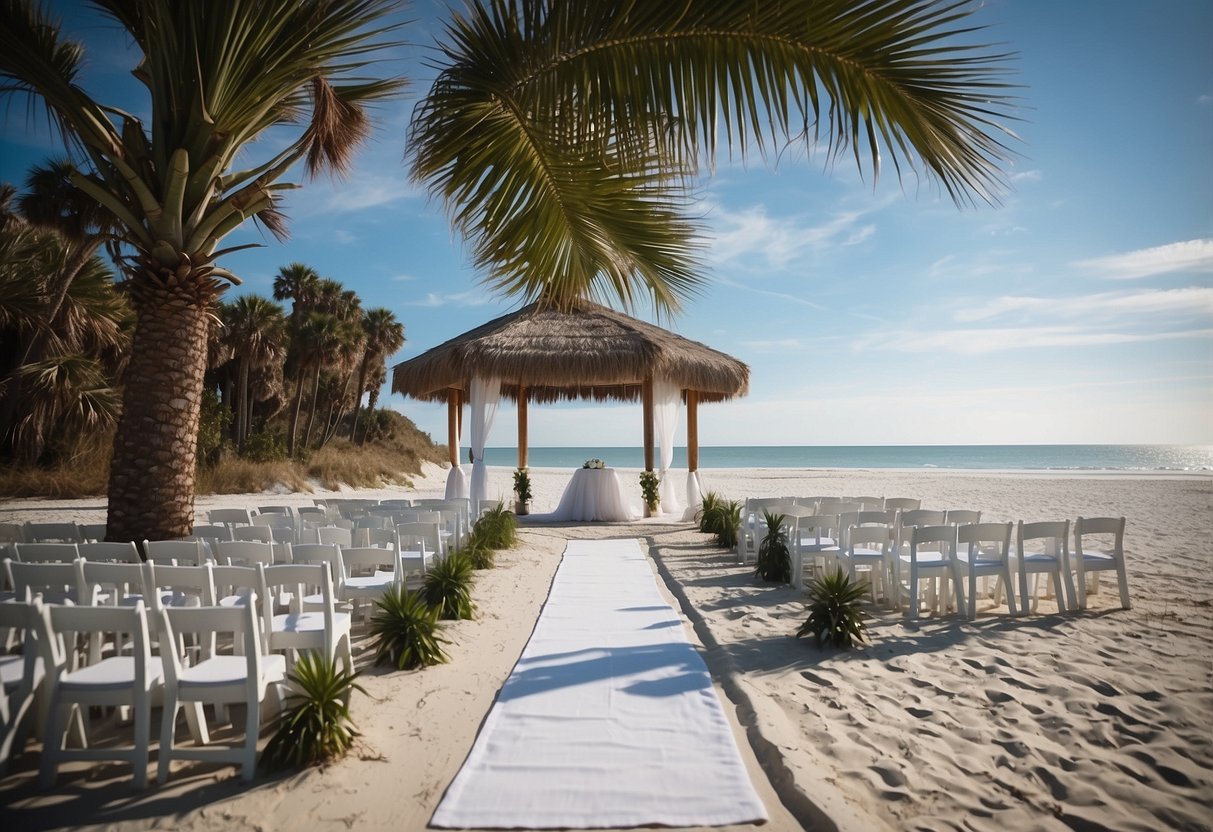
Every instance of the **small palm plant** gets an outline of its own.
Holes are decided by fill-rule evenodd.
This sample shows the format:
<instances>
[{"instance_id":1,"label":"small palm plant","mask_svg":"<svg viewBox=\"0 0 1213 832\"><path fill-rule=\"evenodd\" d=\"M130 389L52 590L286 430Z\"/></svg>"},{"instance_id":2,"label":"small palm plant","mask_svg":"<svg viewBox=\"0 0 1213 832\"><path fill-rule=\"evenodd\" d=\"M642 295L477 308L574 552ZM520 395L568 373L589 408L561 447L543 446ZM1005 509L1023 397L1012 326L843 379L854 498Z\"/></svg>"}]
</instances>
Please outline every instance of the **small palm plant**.
<instances>
[{"instance_id":1,"label":"small palm plant","mask_svg":"<svg viewBox=\"0 0 1213 832\"><path fill-rule=\"evenodd\" d=\"M350 717L349 700L354 690L366 692L355 680L358 673L345 671L332 658L315 651L308 651L297 660L288 678L292 689L286 698L286 708L275 718L270 739L263 753L262 762L269 769L310 766L337 759L345 755L359 734Z\"/></svg>"},{"instance_id":2,"label":"small palm plant","mask_svg":"<svg viewBox=\"0 0 1213 832\"><path fill-rule=\"evenodd\" d=\"M494 565L495 557L495 551L486 541L484 536L473 531L460 551L469 561L475 570L491 569Z\"/></svg>"},{"instance_id":3,"label":"small palm plant","mask_svg":"<svg viewBox=\"0 0 1213 832\"><path fill-rule=\"evenodd\" d=\"M826 640L833 646L845 649L865 640L864 633L866 628L863 622L868 616L861 608L860 602L867 592L866 582L853 580L840 569L831 575L825 575L811 582L808 593L809 616L796 633L798 637L814 634L818 647Z\"/></svg>"},{"instance_id":4,"label":"small palm plant","mask_svg":"<svg viewBox=\"0 0 1213 832\"><path fill-rule=\"evenodd\" d=\"M784 527L785 515L775 515L768 511L764 513L768 531L759 548L755 577L768 582L787 583L791 580L791 563L787 530Z\"/></svg>"},{"instance_id":5,"label":"small palm plant","mask_svg":"<svg viewBox=\"0 0 1213 832\"><path fill-rule=\"evenodd\" d=\"M711 515L724 501L721 495L715 491L708 491L702 498L701 507L697 517L699 524L699 531L703 533L715 533L711 526Z\"/></svg>"},{"instance_id":6,"label":"small palm plant","mask_svg":"<svg viewBox=\"0 0 1213 832\"><path fill-rule=\"evenodd\" d=\"M475 608L471 598L470 591L473 575L473 566L471 561L463 551L451 553L426 573L422 590L422 594L427 604L438 611L439 617L443 619L471 619Z\"/></svg>"},{"instance_id":7,"label":"small palm plant","mask_svg":"<svg viewBox=\"0 0 1213 832\"><path fill-rule=\"evenodd\" d=\"M473 528L473 535L479 536L490 549L502 549L511 548L517 544L517 536L518 522L515 515L498 502L493 508L486 510L476 522Z\"/></svg>"},{"instance_id":8,"label":"small palm plant","mask_svg":"<svg viewBox=\"0 0 1213 832\"><path fill-rule=\"evenodd\" d=\"M402 671L447 662L448 658L441 647L448 642L439 635L439 609L430 607L420 592L409 591L403 584L393 584L376 603L376 610L371 619L371 635L375 638L376 664L389 661Z\"/></svg>"},{"instance_id":9,"label":"small palm plant","mask_svg":"<svg viewBox=\"0 0 1213 832\"><path fill-rule=\"evenodd\" d=\"M736 548L741 518L741 504L737 501L721 500L705 510L701 523L701 529L714 535L716 544L721 547L728 549Z\"/></svg>"}]
</instances>

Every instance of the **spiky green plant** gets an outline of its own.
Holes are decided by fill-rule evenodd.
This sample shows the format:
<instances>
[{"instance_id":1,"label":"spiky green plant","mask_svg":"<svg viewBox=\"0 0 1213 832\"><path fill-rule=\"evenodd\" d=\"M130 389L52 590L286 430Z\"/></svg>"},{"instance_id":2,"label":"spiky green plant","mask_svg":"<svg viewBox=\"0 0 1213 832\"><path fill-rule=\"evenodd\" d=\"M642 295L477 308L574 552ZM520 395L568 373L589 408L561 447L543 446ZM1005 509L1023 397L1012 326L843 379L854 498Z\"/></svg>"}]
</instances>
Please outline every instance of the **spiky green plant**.
<instances>
[{"instance_id":1,"label":"spiky green plant","mask_svg":"<svg viewBox=\"0 0 1213 832\"><path fill-rule=\"evenodd\" d=\"M441 637L439 620L440 610L429 606L421 592L410 591L402 584L393 584L376 603L376 610L371 619L371 633L375 640L376 664L388 661L396 665L398 669L405 670L445 663L449 660L442 647L447 641Z\"/></svg>"},{"instance_id":2,"label":"spiky green plant","mask_svg":"<svg viewBox=\"0 0 1213 832\"><path fill-rule=\"evenodd\" d=\"M426 572L421 592L428 605L438 611L439 617L443 619L469 619L473 617L475 607L471 599L470 591L473 575L473 564L464 552L458 551L449 554Z\"/></svg>"},{"instance_id":3,"label":"spiky green plant","mask_svg":"<svg viewBox=\"0 0 1213 832\"><path fill-rule=\"evenodd\" d=\"M491 549L502 549L511 548L517 544L517 536L518 522L516 516L499 501L494 507L484 512L474 525L472 535L477 537Z\"/></svg>"},{"instance_id":4,"label":"spiky green plant","mask_svg":"<svg viewBox=\"0 0 1213 832\"><path fill-rule=\"evenodd\" d=\"M811 582L808 592L808 604L809 616L796 633L798 637L814 634L818 647L826 640L834 647L849 648L856 642L864 641L865 626L863 621L868 617L859 604L867 592L866 581L852 581L849 575L840 569L831 575L825 575Z\"/></svg>"},{"instance_id":5,"label":"spiky green plant","mask_svg":"<svg viewBox=\"0 0 1213 832\"><path fill-rule=\"evenodd\" d=\"M481 536L473 533L460 551L466 556L475 570L491 569L494 565L495 559L495 550L489 546Z\"/></svg>"},{"instance_id":6,"label":"spiky green plant","mask_svg":"<svg viewBox=\"0 0 1213 832\"><path fill-rule=\"evenodd\" d=\"M755 576L761 580L780 583L788 583L791 579L791 563L787 533L784 527L785 516L781 514L776 515L764 510L765 521L768 530L759 547Z\"/></svg>"},{"instance_id":7,"label":"spiky green plant","mask_svg":"<svg viewBox=\"0 0 1213 832\"><path fill-rule=\"evenodd\" d=\"M709 515L721 505L724 501L722 496L717 491L708 491L702 498L701 506L697 516L699 524L699 531L705 533L713 533L713 529L709 527L710 522Z\"/></svg>"},{"instance_id":8,"label":"spiky green plant","mask_svg":"<svg viewBox=\"0 0 1213 832\"><path fill-rule=\"evenodd\" d=\"M741 521L741 513L742 507L739 501L721 501L705 513L703 524L706 531L714 535L716 544L721 547L728 549L733 549L737 546L738 532Z\"/></svg>"},{"instance_id":9,"label":"spiky green plant","mask_svg":"<svg viewBox=\"0 0 1213 832\"><path fill-rule=\"evenodd\" d=\"M262 763L271 770L290 767L307 767L340 758L347 752L359 734L350 716L349 701L353 691L366 692L355 680L358 674L347 671L327 655L309 650L298 659L288 677L291 689L286 698L286 707L274 720L271 737L262 755Z\"/></svg>"}]
</instances>

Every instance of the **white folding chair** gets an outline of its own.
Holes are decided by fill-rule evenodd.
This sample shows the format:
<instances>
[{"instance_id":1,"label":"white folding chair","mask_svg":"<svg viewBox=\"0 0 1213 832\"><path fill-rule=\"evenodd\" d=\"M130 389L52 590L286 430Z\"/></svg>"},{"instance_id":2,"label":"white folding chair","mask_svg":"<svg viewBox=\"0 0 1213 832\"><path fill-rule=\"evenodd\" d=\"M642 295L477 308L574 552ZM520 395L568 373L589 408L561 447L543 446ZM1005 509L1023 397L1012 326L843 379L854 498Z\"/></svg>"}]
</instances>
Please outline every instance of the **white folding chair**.
<instances>
[{"instance_id":1,"label":"white folding chair","mask_svg":"<svg viewBox=\"0 0 1213 832\"><path fill-rule=\"evenodd\" d=\"M217 544L215 555L217 564L254 567L259 563L266 565L272 565L275 561L275 544L270 542L252 541L222 541Z\"/></svg>"},{"instance_id":2,"label":"white folding chair","mask_svg":"<svg viewBox=\"0 0 1213 832\"><path fill-rule=\"evenodd\" d=\"M263 653L255 602L239 606L164 609L162 613L163 634L161 653L164 669L164 704L159 753L158 779L161 784L167 780L172 760L181 759L235 763L241 766L241 778L247 783L253 779L256 771L257 745L262 719L262 705L272 685L276 700L280 693L277 686L285 682L286 666L285 657ZM197 746L181 747L175 741L177 714L183 705L205 704L220 706L242 704L246 707L245 736L242 742L226 746L208 746L210 737L203 721ZM200 661L188 666L177 650L166 648L163 644L174 645L182 633L196 634L202 645ZM243 655L221 655L216 648L218 633L229 633Z\"/></svg>"},{"instance_id":3,"label":"white folding chair","mask_svg":"<svg viewBox=\"0 0 1213 832\"><path fill-rule=\"evenodd\" d=\"M878 592L884 593L888 575L891 543L893 531L889 525L873 524L863 525L855 524L849 526L844 537L845 543L839 554L839 566L845 569L852 581L858 580L860 568L866 568L868 574L869 588L873 602L877 600Z\"/></svg>"},{"instance_id":4,"label":"white folding chair","mask_svg":"<svg viewBox=\"0 0 1213 832\"><path fill-rule=\"evenodd\" d=\"M355 614L366 607L360 602L379 600L392 584L404 582L402 564L393 545L387 548L371 547L355 547L343 548L341 552L343 574L337 596L340 600L351 602Z\"/></svg>"},{"instance_id":5,"label":"white folding chair","mask_svg":"<svg viewBox=\"0 0 1213 832\"><path fill-rule=\"evenodd\" d=\"M242 508L219 508L208 511L207 515L209 524L224 524L240 526L252 524L253 512Z\"/></svg>"},{"instance_id":6,"label":"white folding chair","mask_svg":"<svg viewBox=\"0 0 1213 832\"><path fill-rule=\"evenodd\" d=\"M92 561L83 558L76 562L78 587L77 596L79 604L89 606L133 606L140 601L148 608L151 603L145 600L145 574L143 563Z\"/></svg>"},{"instance_id":7,"label":"white folding chair","mask_svg":"<svg viewBox=\"0 0 1213 832\"><path fill-rule=\"evenodd\" d=\"M24 532L25 540L32 543L40 542L45 543L55 542L72 543L81 542L80 531L77 525L73 522L26 522Z\"/></svg>"},{"instance_id":8,"label":"white folding chair","mask_svg":"<svg viewBox=\"0 0 1213 832\"><path fill-rule=\"evenodd\" d=\"M78 544L78 550L81 557L90 562L113 562L133 564L142 564L143 560L134 542L87 542Z\"/></svg>"},{"instance_id":9,"label":"white folding chair","mask_svg":"<svg viewBox=\"0 0 1213 832\"><path fill-rule=\"evenodd\" d=\"M81 555L77 543L53 542L55 543L36 542L38 543L13 543L14 558L24 563L71 563Z\"/></svg>"},{"instance_id":10,"label":"white folding chair","mask_svg":"<svg viewBox=\"0 0 1213 832\"><path fill-rule=\"evenodd\" d=\"M1037 611L1039 600L1037 592L1038 575L1044 574L1052 577L1054 591L1059 612L1064 612L1074 603L1075 591L1072 581L1069 560L1069 520L1027 523L1020 520L1017 527L1015 560L1019 583L1019 603L1021 613ZM1033 591L1029 592L1028 575L1033 575L1032 587Z\"/></svg>"},{"instance_id":11,"label":"white folding chair","mask_svg":"<svg viewBox=\"0 0 1213 832\"><path fill-rule=\"evenodd\" d=\"M945 524L958 526L969 524L979 524L981 521L981 511L977 510L971 510L953 509L945 511Z\"/></svg>"},{"instance_id":12,"label":"white folding chair","mask_svg":"<svg viewBox=\"0 0 1213 832\"><path fill-rule=\"evenodd\" d=\"M1098 591L1099 572L1116 571L1122 609L1131 609L1123 545L1127 518L1114 518L1110 517L1090 518L1079 517L1074 527L1074 548L1072 564L1077 573L1077 605L1079 609L1087 609L1087 575L1094 572L1094 586L1093 593ZM1101 540L1090 540L1091 536Z\"/></svg>"},{"instance_id":13,"label":"white folding chair","mask_svg":"<svg viewBox=\"0 0 1213 832\"><path fill-rule=\"evenodd\" d=\"M0 632L7 635L0 642L5 641L8 633L16 635L21 647L21 653L0 653L0 778L6 774L10 758L23 751L33 717L36 693L40 687L45 674L46 663L41 654L42 649L40 637L44 637L43 608L40 599L28 602L14 601L0 603Z\"/></svg>"},{"instance_id":14,"label":"white folding chair","mask_svg":"<svg viewBox=\"0 0 1213 832\"><path fill-rule=\"evenodd\" d=\"M322 544L348 547L353 545L353 530L335 526L322 526L317 529L318 542Z\"/></svg>"},{"instance_id":15,"label":"white folding chair","mask_svg":"<svg viewBox=\"0 0 1213 832\"><path fill-rule=\"evenodd\" d=\"M944 599L941 608L946 611L950 594L948 590L948 579L956 577L954 554L956 546L957 530L955 526L943 525L909 527L909 549L892 557L894 589L897 595L897 608L902 609L903 590L908 596L908 618L917 619L921 605L920 582L925 579L937 579L941 584L940 590L932 592L933 608L937 613L940 609L940 599ZM957 579L955 583L959 609L964 605L963 587ZM904 589L902 582L903 574L906 580Z\"/></svg>"},{"instance_id":16,"label":"white folding chair","mask_svg":"<svg viewBox=\"0 0 1213 832\"><path fill-rule=\"evenodd\" d=\"M790 537L792 566L792 583L795 588L800 589L804 587L805 567L812 564L816 570L818 559L822 570L829 570L841 550L841 543L838 530L840 520L837 514L819 514L798 517L795 537Z\"/></svg>"},{"instance_id":17,"label":"white folding chair","mask_svg":"<svg viewBox=\"0 0 1213 832\"><path fill-rule=\"evenodd\" d=\"M290 610L277 614L270 603L263 604L264 625L269 650L285 650L297 655L300 650L318 650L334 662L340 657L347 672L352 672L351 615L335 609L335 591L329 563L291 563L262 568L263 587L267 598L290 596L292 600ZM319 596L318 609L308 610L298 599Z\"/></svg>"},{"instance_id":18,"label":"white folding chair","mask_svg":"<svg viewBox=\"0 0 1213 832\"><path fill-rule=\"evenodd\" d=\"M1016 615L1016 609L1010 569L1010 547L1013 523L977 523L958 525L957 530L957 544L954 555L957 579L963 581L967 595L966 617L973 619L976 615L977 578L993 576L1001 578L1001 587L1006 590L1008 609L1012 615Z\"/></svg>"},{"instance_id":19,"label":"white folding chair","mask_svg":"<svg viewBox=\"0 0 1213 832\"><path fill-rule=\"evenodd\" d=\"M75 562L41 562L29 563L7 560L5 564L12 583L15 599L29 601L38 595L45 604L77 604L78 576Z\"/></svg>"},{"instance_id":20,"label":"white folding chair","mask_svg":"<svg viewBox=\"0 0 1213 832\"><path fill-rule=\"evenodd\" d=\"M441 540L437 523L417 523L402 523L396 526L397 541L396 548L402 563L402 570L406 575L411 572L418 572L422 574L431 567L440 550Z\"/></svg>"},{"instance_id":21,"label":"white folding chair","mask_svg":"<svg viewBox=\"0 0 1213 832\"><path fill-rule=\"evenodd\" d=\"M48 671L49 709L44 733L39 782L44 789L53 785L59 764L66 760L122 760L132 765L134 784L141 789L147 785L152 694L163 685L163 673L160 665L152 660L147 619L142 601L131 607L48 606L43 612L46 625L43 655ZM106 747L88 748L80 708L96 705L132 706L134 737L133 748ZM119 633L129 637L130 648L121 654L103 658L100 651L101 635ZM88 663L78 667L73 661L77 635L89 635ZM65 748L65 736L71 726L73 714L78 717L79 739L84 741L84 748Z\"/></svg>"},{"instance_id":22,"label":"white folding chair","mask_svg":"<svg viewBox=\"0 0 1213 832\"><path fill-rule=\"evenodd\" d=\"M885 498L874 496L849 496L844 498L844 502L856 503L861 506L860 511L881 511L885 509Z\"/></svg>"},{"instance_id":23,"label":"white folding chair","mask_svg":"<svg viewBox=\"0 0 1213 832\"><path fill-rule=\"evenodd\" d=\"M904 511L917 510L921 508L921 500L913 498L886 498L884 502L884 510L895 510Z\"/></svg>"},{"instance_id":24,"label":"white folding chair","mask_svg":"<svg viewBox=\"0 0 1213 832\"><path fill-rule=\"evenodd\" d=\"M153 541L143 540L143 547L147 562L152 562L165 565L190 566L198 566L203 564L208 560L209 548L200 540L161 540Z\"/></svg>"},{"instance_id":25,"label":"white folding chair","mask_svg":"<svg viewBox=\"0 0 1213 832\"><path fill-rule=\"evenodd\" d=\"M107 524L103 522L99 523L77 524L80 542L101 542L105 540Z\"/></svg>"}]
</instances>

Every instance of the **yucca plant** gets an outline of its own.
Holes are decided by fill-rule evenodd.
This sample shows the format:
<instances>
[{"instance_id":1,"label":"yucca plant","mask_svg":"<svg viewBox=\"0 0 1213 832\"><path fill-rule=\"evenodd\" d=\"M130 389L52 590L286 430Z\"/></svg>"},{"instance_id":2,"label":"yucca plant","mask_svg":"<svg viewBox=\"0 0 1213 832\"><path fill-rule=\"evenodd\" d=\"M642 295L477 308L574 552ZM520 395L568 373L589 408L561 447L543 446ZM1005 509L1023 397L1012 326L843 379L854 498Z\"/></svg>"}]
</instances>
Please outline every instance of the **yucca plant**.
<instances>
[{"instance_id":1,"label":"yucca plant","mask_svg":"<svg viewBox=\"0 0 1213 832\"><path fill-rule=\"evenodd\" d=\"M703 522L704 530L714 535L716 544L721 547L728 549L733 549L737 546L738 535L741 519L741 503L737 501L722 501L711 507L705 515Z\"/></svg>"},{"instance_id":2,"label":"yucca plant","mask_svg":"<svg viewBox=\"0 0 1213 832\"><path fill-rule=\"evenodd\" d=\"M490 549L502 549L511 548L517 544L517 534L518 522L515 515L498 502L493 508L486 510L473 526L473 535L478 536Z\"/></svg>"},{"instance_id":3,"label":"yucca plant","mask_svg":"<svg viewBox=\"0 0 1213 832\"><path fill-rule=\"evenodd\" d=\"M350 716L349 701L353 691L366 692L356 681L357 672L348 672L331 658L316 651L308 651L298 658L288 678L292 690L286 697L286 707L274 720L271 737L262 755L262 763L271 770L292 767L306 767L343 757L359 734Z\"/></svg>"},{"instance_id":4,"label":"yucca plant","mask_svg":"<svg viewBox=\"0 0 1213 832\"><path fill-rule=\"evenodd\" d=\"M466 556L475 570L491 569L494 565L495 553L493 548L487 544L483 536L473 533L460 551Z\"/></svg>"},{"instance_id":5,"label":"yucca plant","mask_svg":"<svg viewBox=\"0 0 1213 832\"><path fill-rule=\"evenodd\" d=\"M376 612L372 615L370 630L375 642L377 664L389 661L402 670L424 667L449 661L441 646L448 642L440 636L439 610L428 605L422 593L408 590L403 584L393 584L376 603Z\"/></svg>"},{"instance_id":6,"label":"yucca plant","mask_svg":"<svg viewBox=\"0 0 1213 832\"><path fill-rule=\"evenodd\" d=\"M791 579L791 563L787 533L784 527L785 516L781 514L776 515L766 510L764 516L768 530L759 547L755 577L769 582L788 583Z\"/></svg>"},{"instance_id":7,"label":"yucca plant","mask_svg":"<svg viewBox=\"0 0 1213 832\"><path fill-rule=\"evenodd\" d=\"M868 617L859 604L867 591L866 582L853 580L839 568L833 575L825 575L811 582L808 592L808 602L809 616L796 633L797 637L813 634L819 647L826 640L834 647L849 648L856 642L864 641L865 626L863 621Z\"/></svg>"},{"instance_id":8,"label":"yucca plant","mask_svg":"<svg viewBox=\"0 0 1213 832\"><path fill-rule=\"evenodd\" d=\"M472 562L463 551L451 553L426 572L422 589L422 594L427 604L438 612L439 617L443 619L471 619L475 608L470 595L473 567Z\"/></svg>"},{"instance_id":9,"label":"yucca plant","mask_svg":"<svg viewBox=\"0 0 1213 832\"><path fill-rule=\"evenodd\" d=\"M711 524L710 515L724 502L722 497L717 491L708 491L702 498L701 506L697 516L699 527L699 531L705 533L714 533Z\"/></svg>"}]
</instances>

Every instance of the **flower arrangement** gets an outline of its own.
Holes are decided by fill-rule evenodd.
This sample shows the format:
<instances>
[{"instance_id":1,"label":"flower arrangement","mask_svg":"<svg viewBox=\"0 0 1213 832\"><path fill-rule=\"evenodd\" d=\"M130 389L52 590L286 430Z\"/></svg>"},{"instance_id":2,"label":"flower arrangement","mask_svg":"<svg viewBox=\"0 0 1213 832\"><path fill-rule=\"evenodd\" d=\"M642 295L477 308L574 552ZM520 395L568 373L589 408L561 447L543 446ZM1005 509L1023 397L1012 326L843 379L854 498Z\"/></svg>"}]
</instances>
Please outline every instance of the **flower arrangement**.
<instances>
[{"instance_id":1,"label":"flower arrangement","mask_svg":"<svg viewBox=\"0 0 1213 832\"><path fill-rule=\"evenodd\" d=\"M660 481L657 474L649 469L640 474L640 482L644 503L650 512L655 511L660 502L659 489L659 485Z\"/></svg>"},{"instance_id":2,"label":"flower arrangement","mask_svg":"<svg viewBox=\"0 0 1213 832\"><path fill-rule=\"evenodd\" d=\"M590 469L601 470L605 468L606 464L604 460L596 458L593 458L586 461L583 465L583 469Z\"/></svg>"}]
</instances>

